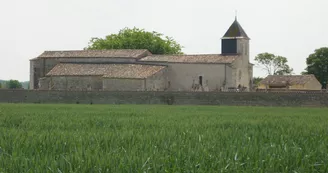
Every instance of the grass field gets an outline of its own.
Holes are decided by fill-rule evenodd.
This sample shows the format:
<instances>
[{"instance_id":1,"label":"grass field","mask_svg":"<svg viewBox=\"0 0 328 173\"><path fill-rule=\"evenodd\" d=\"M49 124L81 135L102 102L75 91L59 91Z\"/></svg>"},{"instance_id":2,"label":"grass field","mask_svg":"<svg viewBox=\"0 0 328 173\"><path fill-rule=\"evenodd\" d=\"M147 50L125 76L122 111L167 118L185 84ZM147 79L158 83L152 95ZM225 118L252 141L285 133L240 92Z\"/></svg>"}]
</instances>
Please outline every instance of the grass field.
<instances>
[{"instance_id":1,"label":"grass field","mask_svg":"<svg viewBox=\"0 0 328 173\"><path fill-rule=\"evenodd\" d=\"M318 108L274 108L252 107L178 106L138 105L52 105L0 104L0 172L74 172L78 173L83 172L328 172L328 109Z\"/></svg>"}]
</instances>

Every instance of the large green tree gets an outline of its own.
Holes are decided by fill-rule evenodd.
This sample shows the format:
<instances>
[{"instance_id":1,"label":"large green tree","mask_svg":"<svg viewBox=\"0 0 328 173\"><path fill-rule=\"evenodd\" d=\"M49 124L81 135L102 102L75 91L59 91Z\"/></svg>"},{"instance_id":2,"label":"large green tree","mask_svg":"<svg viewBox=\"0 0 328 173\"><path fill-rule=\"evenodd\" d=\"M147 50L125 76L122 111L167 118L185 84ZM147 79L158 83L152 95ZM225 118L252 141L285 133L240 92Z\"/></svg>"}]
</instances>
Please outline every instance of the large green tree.
<instances>
[{"instance_id":1,"label":"large green tree","mask_svg":"<svg viewBox=\"0 0 328 173\"><path fill-rule=\"evenodd\" d=\"M286 58L282 56L278 56L270 53L264 52L266 53L262 53L258 54L255 58L255 62L256 61L258 66L259 66L264 70L266 71L267 75L288 75L293 73L293 69L286 63L288 62L287 58Z\"/></svg>"},{"instance_id":2,"label":"large green tree","mask_svg":"<svg viewBox=\"0 0 328 173\"><path fill-rule=\"evenodd\" d=\"M307 66L305 70L307 70L302 74L314 74L319 81L320 81L323 86L323 88L326 88L327 83L328 79L328 47L321 47L323 48L316 49L314 53L310 54L306 61Z\"/></svg>"},{"instance_id":3,"label":"large green tree","mask_svg":"<svg viewBox=\"0 0 328 173\"><path fill-rule=\"evenodd\" d=\"M156 31L150 32L146 31L142 29L135 28L129 29L131 28L125 28L120 30L118 34L113 34L109 35L104 38L92 38L89 43L87 49L95 50L112 49L147 49L154 54L182 54L181 49L183 47L170 37L166 36L163 36L163 34L155 32Z\"/></svg>"},{"instance_id":4,"label":"large green tree","mask_svg":"<svg viewBox=\"0 0 328 173\"><path fill-rule=\"evenodd\" d=\"M22 88L22 84L17 80L9 80L7 83L7 87L10 89L18 89Z\"/></svg>"}]
</instances>

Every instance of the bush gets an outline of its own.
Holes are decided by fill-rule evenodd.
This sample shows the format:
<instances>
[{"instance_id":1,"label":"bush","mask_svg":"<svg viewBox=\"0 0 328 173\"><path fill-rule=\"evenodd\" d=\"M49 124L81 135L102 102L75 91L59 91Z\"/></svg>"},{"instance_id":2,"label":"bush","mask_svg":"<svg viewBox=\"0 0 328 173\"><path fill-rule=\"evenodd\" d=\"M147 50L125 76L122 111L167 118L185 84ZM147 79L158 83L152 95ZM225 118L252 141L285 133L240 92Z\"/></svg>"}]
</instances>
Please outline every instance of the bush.
<instances>
[{"instance_id":1,"label":"bush","mask_svg":"<svg viewBox=\"0 0 328 173\"><path fill-rule=\"evenodd\" d=\"M17 80L11 80L7 82L7 87L10 89L21 89L22 88L22 84Z\"/></svg>"}]
</instances>

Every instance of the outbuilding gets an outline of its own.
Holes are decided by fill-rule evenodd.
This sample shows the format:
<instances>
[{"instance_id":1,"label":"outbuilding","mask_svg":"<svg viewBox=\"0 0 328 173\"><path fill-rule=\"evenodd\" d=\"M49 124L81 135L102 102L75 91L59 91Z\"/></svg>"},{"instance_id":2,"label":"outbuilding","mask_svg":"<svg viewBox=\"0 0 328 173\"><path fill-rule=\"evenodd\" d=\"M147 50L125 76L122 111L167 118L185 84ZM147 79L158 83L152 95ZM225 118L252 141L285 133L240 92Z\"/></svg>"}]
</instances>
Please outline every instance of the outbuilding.
<instances>
[{"instance_id":1,"label":"outbuilding","mask_svg":"<svg viewBox=\"0 0 328 173\"><path fill-rule=\"evenodd\" d=\"M310 74L311 75L270 75L268 76L259 83L258 89L280 89L299 90L321 90L322 85L321 84L314 75Z\"/></svg>"}]
</instances>

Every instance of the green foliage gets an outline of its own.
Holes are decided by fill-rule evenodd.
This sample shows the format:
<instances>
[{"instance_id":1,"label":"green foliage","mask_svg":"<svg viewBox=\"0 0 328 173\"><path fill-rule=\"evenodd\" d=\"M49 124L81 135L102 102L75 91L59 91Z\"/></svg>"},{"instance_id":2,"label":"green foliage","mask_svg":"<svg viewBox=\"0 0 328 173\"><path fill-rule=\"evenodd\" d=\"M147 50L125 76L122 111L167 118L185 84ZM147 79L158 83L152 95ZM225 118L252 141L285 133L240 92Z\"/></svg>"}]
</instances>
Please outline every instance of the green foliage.
<instances>
[{"instance_id":1,"label":"green foliage","mask_svg":"<svg viewBox=\"0 0 328 173\"><path fill-rule=\"evenodd\" d=\"M9 80L7 83L7 88L12 89L18 89L22 88L22 84L17 80Z\"/></svg>"},{"instance_id":2,"label":"green foliage","mask_svg":"<svg viewBox=\"0 0 328 173\"><path fill-rule=\"evenodd\" d=\"M120 30L118 34L113 34L109 35L104 38L92 38L87 49L95 50L110 49L147 49L154 54L182 54L181 50L182 46L170 37L166 36L163 39L163 34L155 32L156 31L150 32L146 31L142 29L135 28L131 29L129 28L125 28Z\"/></svg>"},{"instance_id":3,"label":"green foliage","mask_svg":"<svg viewBox=\"0 0 328 173\"><path fill-rule=\"evenodd\" d=\"M7 86L9 81L1 80L0 81L0 89L2 85L2 88L9 88ZM20 82L22 87L22 88L27 89L29 89L29 81L24 81L26 82Z\"/></svg>"},{"instance_id":4,"label":"green foliage","mask_svg":"<svg viewBox=\"0 0 328 173\"><path fill-rule=\"evenodd\" d=\"M328 138L327 134L328 118L326 108L285 108L192 106L126 105L52 105L0 104L0 172L147 172L327 172L328 168Z\"/></svg>"},{"instance_id":5,"label":"green foliage","mask_svg":"<svg viewBox=\"0 0 328 173\"><path fill-rule=\"evenodd\" d=\"M6 86L6 81L2 80L0 80L0 88L5 88Z\"/></svg>"},{"instance_id":6,"label":"green foliage","mask_svg":"<svg viewBox=\"0 0 328 173\"><path fill-rule=\"evenodd\" d=\"M253 84L258 85L260 81L261 81L265 78L259 77L254 77L253 80Z\"/></svg>"},{"instance_id":7,"label":"green foliage","mask_svg":"<svg viewBox=\"0 0 328 173\"><path fill-rule=\"evenodd\" d=\"M322 47L324 48L316 49L314 53L310 55L309 56L306 61L307 67L305 72L303 73L306 74L314 74L324 87L326 86L328 79L328 47Z\"/></svg>"},{"instance_id":8,"label":"green foliage","mask_svg":"<svg viewBox=\"0 0 328 173\"><path fill-rule=\"evenodd\" d=\"M257 61L258 65L262 67L267 73L267 75L287 75L292 74L293 71L292 67L291 69L287 63L288 62L287 58L281 56L277 56L273 54L269 53L262 53L260 54L259 54L255 57L255 61Z\"/></svg>"}]
</instances>

